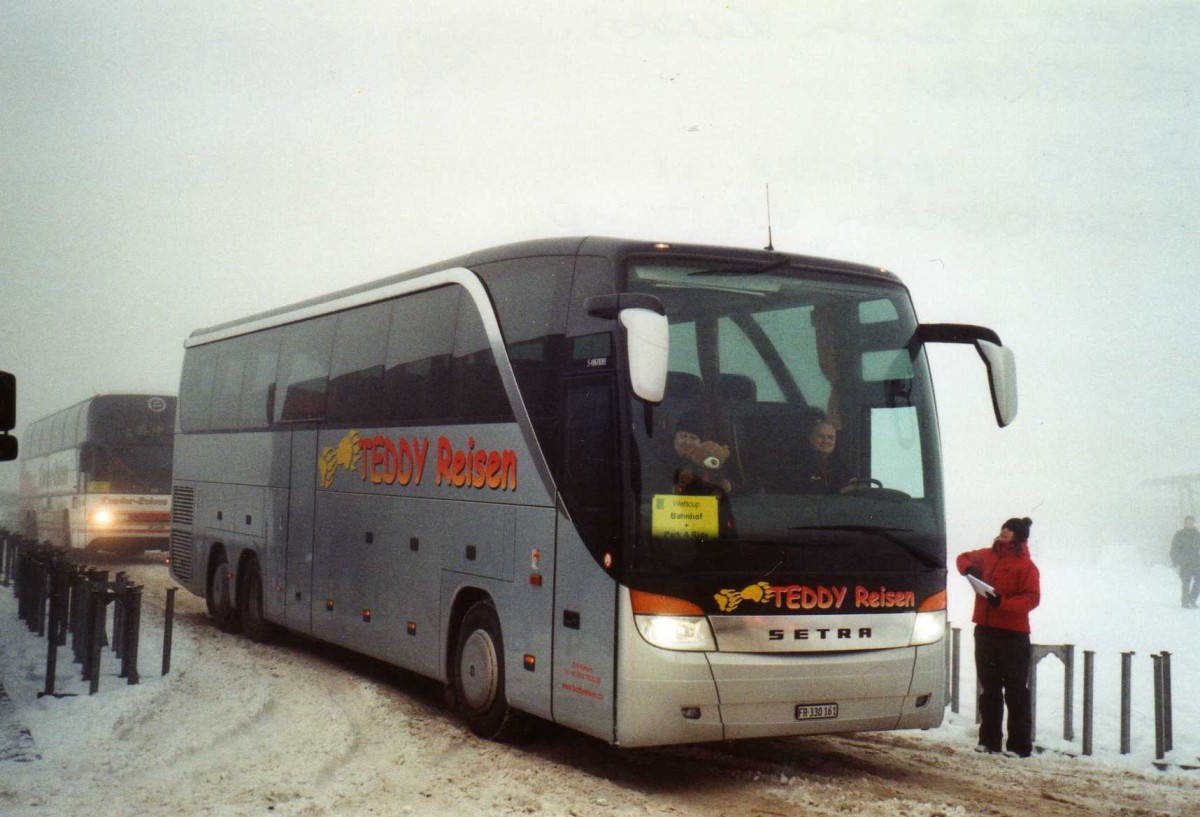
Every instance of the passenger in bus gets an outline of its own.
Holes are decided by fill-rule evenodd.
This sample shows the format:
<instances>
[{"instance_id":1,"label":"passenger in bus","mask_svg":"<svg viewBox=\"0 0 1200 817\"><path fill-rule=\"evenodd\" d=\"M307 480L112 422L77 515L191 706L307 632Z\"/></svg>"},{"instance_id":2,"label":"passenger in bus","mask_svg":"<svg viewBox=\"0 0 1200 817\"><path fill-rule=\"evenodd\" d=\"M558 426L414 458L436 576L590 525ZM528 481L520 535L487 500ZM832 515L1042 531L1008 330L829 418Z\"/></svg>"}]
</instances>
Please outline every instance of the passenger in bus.
<instances>
[{"instance_id":1,"label":"passenger in bus","mask_svg":"<svg viewBox=\"0 0 1200 817\"><path fill-rule=\"evenodd\" d=\"M829 420L821 420L815 424L805 439L805 444L799 456L795 478L795 486L799 493L837 493L849 483L850 475L835 450L837 441L837 428Z\"/></svg>"}]
</instances>

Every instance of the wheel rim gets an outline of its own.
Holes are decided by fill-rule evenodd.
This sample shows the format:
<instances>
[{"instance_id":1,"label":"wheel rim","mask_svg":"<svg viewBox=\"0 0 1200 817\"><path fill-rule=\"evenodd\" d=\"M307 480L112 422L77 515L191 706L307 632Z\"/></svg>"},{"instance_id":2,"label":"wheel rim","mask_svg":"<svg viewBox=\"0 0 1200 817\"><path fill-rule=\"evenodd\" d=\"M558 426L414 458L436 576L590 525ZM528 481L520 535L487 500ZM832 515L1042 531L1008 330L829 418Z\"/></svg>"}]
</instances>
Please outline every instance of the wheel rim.
<instances>
[{"instance_id":1,"label":"wheel rim","mask_svg":"<svg viewBox=\"0 0 1200 817\"><path fill-rule=\"evenodd\" d=\"M464 642L460 659L459 676L464 700L474 711L483 711L490 707L495 698L498 681L498 662L495 646L489 635L482 630L476 630Z\"/></svg>"}]
</instances>

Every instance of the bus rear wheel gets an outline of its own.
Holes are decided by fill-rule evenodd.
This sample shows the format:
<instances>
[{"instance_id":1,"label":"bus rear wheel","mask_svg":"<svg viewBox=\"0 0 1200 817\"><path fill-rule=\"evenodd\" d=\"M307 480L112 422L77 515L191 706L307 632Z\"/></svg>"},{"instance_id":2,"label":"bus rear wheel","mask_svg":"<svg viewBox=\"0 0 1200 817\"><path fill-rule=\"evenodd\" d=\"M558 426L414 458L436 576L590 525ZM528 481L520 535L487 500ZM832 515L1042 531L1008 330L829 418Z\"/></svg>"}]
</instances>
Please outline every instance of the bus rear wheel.
<instances>
[{"instance_id":1,"label":"bus rear wheel","mask_svg":"<svg viewBox=\"0 0 1200 817\"><path fill-rule=\"evenodd\" d=\"M485 600L474 603L467 611L461 622L452 666L454 691L460 716L474 733L483 738L501 741L515 739L523 730L523 719L519 713L508 706L506 698L503 642L498 614L491 601Z\"/></svg>"},{"instance_id":2,"label":"bus rear wheel","mask_svg":"<svg viewBox=\"0 0 1200 817\"><path fill-rule=\"evenodd\" d=\"M238 628L238 612L235 602L232 574L225 551L222 549L212 563L207 582L206 605L210 616L221 630L234 633Z\"/></svg>"},{"instance_id":3,"label":"bus rear wheel","mask_svg":"<svg viewBox=\"0 0 1200 817\"><path fill-rule=\"evenodd\" d=\"M245 563L240 573L238 600L237 606L243 633L256 642L265 643L270 641L274 633L274 626L265 617L263 611L264 593L260 567L256 558L251 557Z\"/></svg>"}]
</instances>

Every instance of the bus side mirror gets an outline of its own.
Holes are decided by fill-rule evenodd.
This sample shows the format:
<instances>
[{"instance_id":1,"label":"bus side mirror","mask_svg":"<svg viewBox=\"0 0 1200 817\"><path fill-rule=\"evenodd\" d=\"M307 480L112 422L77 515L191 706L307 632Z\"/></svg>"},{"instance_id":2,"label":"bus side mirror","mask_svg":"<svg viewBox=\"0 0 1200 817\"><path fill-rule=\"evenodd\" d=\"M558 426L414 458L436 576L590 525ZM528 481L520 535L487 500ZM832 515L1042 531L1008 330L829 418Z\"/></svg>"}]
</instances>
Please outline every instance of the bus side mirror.
<instances>
[{"instance_id":1,"label":"bus side mirror","mask_svg":"<svg viewBox=\"0 0 1200 817\"><path fill-rule=\"evenodd\" d=\"M1015 358L1011 348L1003 346L998 335L993 331L984 327L961 324L921 324L913 337L913 344L922 345L928 343L968 343L974 345L986 367L995 417L1000 427L1005 427L1012 423L1018 412L1018 403Z\"/></svg>"},{"instance_id":2,"label":"bus side mirror","mask_svg":"<svg viewBox=\"0 0 1200 817\"><path fill-rule=\"evenodd\" d=\"M8 372L0 371L0 461L8 461L15 460L18 455L18 442L16 437L8 434L16 425L16 379L14 375Z\"/></svg>"},{"instance_id":3,"label":"bus side mirror","mask_svg":"<svg viewBox=\"0 0 1200 817\"><path fill-rule=\"evenodd\" d=\"M664 398L669 351L669 323L661 302L655 296L639 293L618 293L588 297L584 303L584 308L591 316L619 320L624 332L631 387L637 397L648 402L658 403Z\"/></svg>"},{"instance_id":4,"label":"bus side mirror","mask_svg":"<svg viewBox=\"0 0 1200 817\"><path fill-rule=\"evenodd\" d=\"M975 344L987 370L994 411L999 426L1004 427L1010 424L1016 417L1018 408L1018 398L1016 378L1015 358L1011 348L994 344L987 340L979 339Z\"/></svg>"}]
</instances>

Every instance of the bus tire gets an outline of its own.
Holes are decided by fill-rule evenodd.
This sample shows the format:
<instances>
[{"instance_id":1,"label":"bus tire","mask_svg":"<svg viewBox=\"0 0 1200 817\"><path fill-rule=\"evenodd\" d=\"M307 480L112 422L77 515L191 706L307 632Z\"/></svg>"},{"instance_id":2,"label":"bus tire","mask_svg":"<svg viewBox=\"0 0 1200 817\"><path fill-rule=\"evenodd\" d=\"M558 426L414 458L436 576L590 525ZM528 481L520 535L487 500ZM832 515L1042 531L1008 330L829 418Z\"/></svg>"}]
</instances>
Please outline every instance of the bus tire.
<instances>
[{"instance_id":1,"label":"bus tire","mask_svg":"<svg viewBox=\"0 0 1200 817\"><path fill-rule=\"evenodd\" d=\"M239 619L232 579L232 574L225 551L222 547L212 562L206 585L206 602L209 615L220 629L226 632L237 632Z\"/></svg>"},{"instance_id":2,"label":"bus tire","mask_svg":"<svg viewBox=\"0 0 1200 817\"><path fill-rule=\"evenodd\" d=\"M460 716L475 734L486 739L501 741L512 740L523 731L521 714L508 706L506 698L503 642L499 619L493 603L488 599L472 604L463 617L459 630L452 667L454 695Z\"/></svg>"},{"instance_id":3,"label":"bus tire","mask_svg":"<svg viewBox=\"0 0 1200 817\"><path fill-rule=\"evenodd\" d=\"M238 600L237 606L243 634L258 643L269 643L274 635L274 625L265 618L263 610L264 591L260 568L256 557L250 557L244 563L239 575Z\"/></svg>"}]
</instances>

